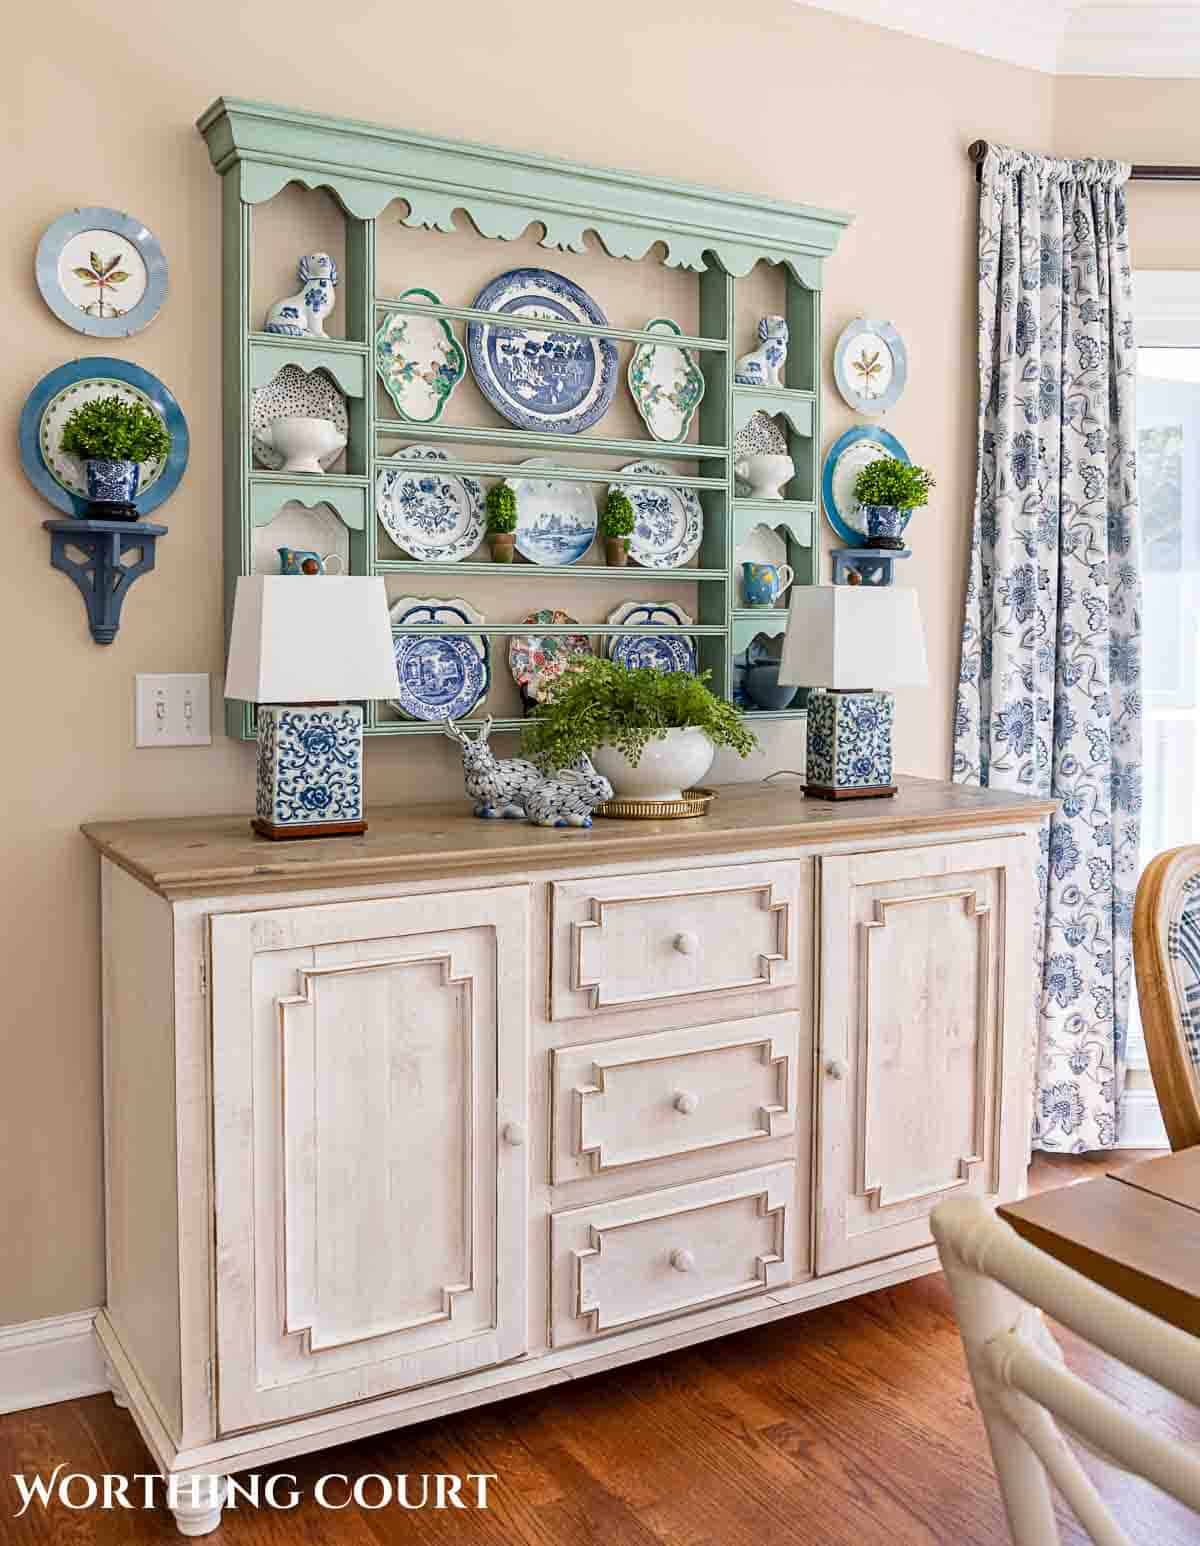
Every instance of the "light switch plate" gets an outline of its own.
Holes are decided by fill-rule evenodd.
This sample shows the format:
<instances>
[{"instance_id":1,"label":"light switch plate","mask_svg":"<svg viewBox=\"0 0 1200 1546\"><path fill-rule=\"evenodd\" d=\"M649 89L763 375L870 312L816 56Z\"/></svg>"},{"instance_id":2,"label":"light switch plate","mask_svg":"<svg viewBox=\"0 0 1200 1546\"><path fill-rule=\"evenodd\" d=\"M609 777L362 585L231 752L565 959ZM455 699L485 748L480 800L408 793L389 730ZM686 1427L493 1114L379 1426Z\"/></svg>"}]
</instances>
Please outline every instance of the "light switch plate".
<instances>
[{"instance_id":1,"label":"light switch plate","mask_svg":"<svg viewBox=\"0 0 1200 1546\"><path fill-rule=\"evenodd\" d=\"M135 709L136 731L134 744L139 747L211 745L210 699L211 687L209 674L140 674L136 675Z\"/></svg>"}]
</instances>

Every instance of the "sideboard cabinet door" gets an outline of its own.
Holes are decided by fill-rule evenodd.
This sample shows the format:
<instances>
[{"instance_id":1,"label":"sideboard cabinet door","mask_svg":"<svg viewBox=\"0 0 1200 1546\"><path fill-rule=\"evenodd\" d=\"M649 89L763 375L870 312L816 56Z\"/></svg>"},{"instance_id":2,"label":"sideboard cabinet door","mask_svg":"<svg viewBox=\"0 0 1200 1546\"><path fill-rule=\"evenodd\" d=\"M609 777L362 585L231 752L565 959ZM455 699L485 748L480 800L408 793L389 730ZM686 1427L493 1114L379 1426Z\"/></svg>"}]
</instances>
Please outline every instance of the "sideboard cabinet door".
<instances>
[{"instance_id":1,"label":"sideboard cabinet door","mask_svg":"<svg viewBox=\"0 0 1200 1546\"><path fill-rule=\"evenodd\" d=\"M525 886L212 916L214 1164L216 1186L218 1413L221 1432L290 1418L464 1373L518 1356L526 1347L527 1043L529 896Z\"/></svg>"},{"instance_id":2,"label":"sideboard cabinet door","mask_svg":"<svg viewBox=\"0 0 1200 1546\"><path fill-rule=\"evenodd\" d=\"M1033 1001L1031 845L1021 838L1005 838L891 852L828 857L821 860L821 1021L817 1087L818 1163L817 1271L824 1274L930 1243L928 1215L949 1194L1014 1197L1022 1190L1029 1122L1027 1070Z\"/></svg>"}]
</instances>

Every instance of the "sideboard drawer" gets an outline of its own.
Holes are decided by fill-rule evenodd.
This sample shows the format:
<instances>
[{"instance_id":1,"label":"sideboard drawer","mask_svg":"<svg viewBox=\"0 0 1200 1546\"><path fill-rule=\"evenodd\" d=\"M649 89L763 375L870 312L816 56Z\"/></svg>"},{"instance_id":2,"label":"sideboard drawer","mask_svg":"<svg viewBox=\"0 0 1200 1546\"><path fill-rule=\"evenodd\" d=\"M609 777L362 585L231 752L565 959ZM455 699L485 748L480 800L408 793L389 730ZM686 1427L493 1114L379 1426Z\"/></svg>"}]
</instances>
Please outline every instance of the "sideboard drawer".
<instances>
[{"instance_id":1,"label":"sideboard drawer","mask_svg":"<svg viewBox=\"0 0 1200 1546\"><path fill-rule=\"evenodd\" d=\"M643 1322L705 1308L730 1299L783 1287L791 1279L796 1181L795 1165L789 1162L553 1215L551 1222L552 1282L551 1341L556 1347L622 1331Z\"/></svg>"},{"instance_id":2,"label":"sideboard drawer","mask_svg":"<svg viewBox=\"0 0 1200 1546\"><path fill-rule=\"evenodd\" d=\"M556 1019L662 1004L674 1000L742 989L772 989L796 983L801 864L785 861L555 883L552 888L552 953L549 1017Z\"/></svg>"},{"instance_id":3,"label":"sideboard drawer","mask_svg":"<svg viewBox=\"0 0 1200 1546\"><path fill-rule=\"evenodd\" d=\"M712 1149L784 1136L794 1131L796 1114L798 1017L795 1011L560 1048L551 1051L552 1134L550 1175L556 1184Z\"/></svg>"}]
</instances>

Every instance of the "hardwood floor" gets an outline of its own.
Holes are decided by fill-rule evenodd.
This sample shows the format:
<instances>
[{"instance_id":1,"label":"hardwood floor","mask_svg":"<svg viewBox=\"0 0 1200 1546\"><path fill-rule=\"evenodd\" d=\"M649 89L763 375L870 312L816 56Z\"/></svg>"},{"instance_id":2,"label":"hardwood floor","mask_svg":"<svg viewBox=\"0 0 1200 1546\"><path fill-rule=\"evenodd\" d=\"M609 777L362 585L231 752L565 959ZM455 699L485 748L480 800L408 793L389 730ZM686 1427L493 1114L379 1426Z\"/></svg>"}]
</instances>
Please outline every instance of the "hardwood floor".
<instances>
[{"instance_id":1,"label":"hardwood floor","mask_svg":"<svg viewBox=\"0 0 1200 1546\"><path fill-rule=\"evenodd\" d=\"M935 1276L648 1362L465 1414L287 1462L303 1502L292 1512L241 1510L226 1515L213 1546L408 1546L785 1546L1007 1546L1000 1500L945 1287ZM131 1420L104 1395L0 1418L0 1546L134 1546L177 1539L167 1513L32 1508L18 1521L13 1473L50 1473L57 1463L93 1475L146 1471L150 1463ZM486 1510L321 1509L312 1495L324 1473L367 1474L495 1472ZM1200 1443L1200 1414L1060 1332L1069 1366L1166 1432ZM1160 1546L1193 1546L1200 1534L1194 1515L1086 1456L1084 1462L1134 1540ZM1033 1188L1067 1184L1114 1162L1112 1155L1084 1160L1039 1156L1030 1174ZM1063 1542L1087 1539L1064 1513Z\"/></svg>"}]
</instances>

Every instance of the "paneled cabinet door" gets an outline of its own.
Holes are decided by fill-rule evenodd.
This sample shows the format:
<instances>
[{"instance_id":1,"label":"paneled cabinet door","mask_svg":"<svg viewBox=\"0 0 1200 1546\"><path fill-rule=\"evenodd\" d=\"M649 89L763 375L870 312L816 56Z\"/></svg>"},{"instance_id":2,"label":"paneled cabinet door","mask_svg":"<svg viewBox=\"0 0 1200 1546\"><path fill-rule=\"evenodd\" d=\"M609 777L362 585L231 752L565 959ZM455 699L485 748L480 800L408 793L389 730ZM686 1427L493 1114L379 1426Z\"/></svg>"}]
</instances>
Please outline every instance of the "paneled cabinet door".
<instances>
[{"instance_id":1,"label":"paneled cabinet door","mask_svg":"<svg viewBox=\"0 0 1200 1546\"><path fill-rule=\"evenodd\" d=\"M223 915L211 918L217 1273L218 1418L222 1432L282 1420L497 1364L526 1350L528 889L507 888Z\"/></svg>"},{"instance_id":2,"label":"paneled cabinet door","mask_svg":"<svg viewBox=\"0 0 1200 1546\"><path fill-rule=\"evenodd\" d=\"M1030 1112L1027 1074L1033 1007L1032 946L1033 912L1031 840L1008 838L821 859L821 1013L818 1074L817 1271L824 1274L930 1243L928 1215L939 1200L954 1193L1014 1197L1022 1190Z\"/></svg>"}]
</instances>

